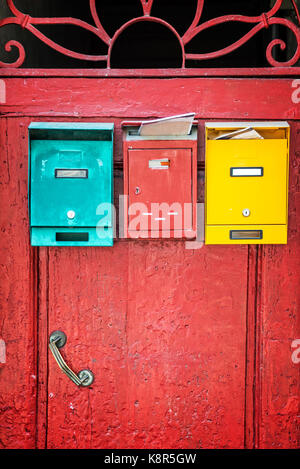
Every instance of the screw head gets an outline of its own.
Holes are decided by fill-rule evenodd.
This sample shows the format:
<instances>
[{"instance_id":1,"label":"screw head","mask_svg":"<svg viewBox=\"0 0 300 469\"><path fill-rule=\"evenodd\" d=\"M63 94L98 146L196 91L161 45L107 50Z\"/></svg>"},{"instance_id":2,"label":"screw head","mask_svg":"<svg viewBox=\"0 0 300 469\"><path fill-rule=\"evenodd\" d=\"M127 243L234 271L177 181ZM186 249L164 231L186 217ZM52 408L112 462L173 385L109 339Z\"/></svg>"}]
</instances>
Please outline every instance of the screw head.
<instances>
[{"instance_id":1,"label":"screw head","mask_svg":"<svg viewBox=\"0 0 300 469\"><path fill-rule=\"evenodd\" d=\"M81 381L81 386L82 386L86 387L91 385L93 383L94 379L94 375L91 370L85 369L86 370L81 370L78 374L78 376Z\"/></svg>"},{"instance_id":2,"label":"screw head","mask_svg":"<svg viewBox=\"0 0 300 469\"><path fill-rule=\"evenodd\" d=\"M60 348L62 348L66 343L67 339L66 335L63 331L57 330L51 333L49 340L51 342L55 342L57 347Z\"/></svg>"}]
</instances>

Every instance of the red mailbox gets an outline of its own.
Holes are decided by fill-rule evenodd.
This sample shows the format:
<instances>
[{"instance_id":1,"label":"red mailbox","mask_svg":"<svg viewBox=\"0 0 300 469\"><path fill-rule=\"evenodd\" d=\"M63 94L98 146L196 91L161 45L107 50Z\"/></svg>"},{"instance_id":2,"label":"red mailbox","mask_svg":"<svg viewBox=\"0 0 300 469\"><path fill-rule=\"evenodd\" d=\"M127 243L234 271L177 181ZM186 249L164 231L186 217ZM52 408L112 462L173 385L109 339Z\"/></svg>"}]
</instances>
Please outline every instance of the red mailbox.
<instances>
[{"instance_id":1,"label":"red mailbox","mask_svg":"<svg viewBox=\"0 0 300 469\"><path fill-rule=\"evenodd\" d=\"M123 123L124 178L125 211L124 216L124 228L125 237L132 238L194 238L196 234L197 178L197 126L193 125L189 134L184 136L139 136L139 124Z\"/></svg>"}]
</instances>

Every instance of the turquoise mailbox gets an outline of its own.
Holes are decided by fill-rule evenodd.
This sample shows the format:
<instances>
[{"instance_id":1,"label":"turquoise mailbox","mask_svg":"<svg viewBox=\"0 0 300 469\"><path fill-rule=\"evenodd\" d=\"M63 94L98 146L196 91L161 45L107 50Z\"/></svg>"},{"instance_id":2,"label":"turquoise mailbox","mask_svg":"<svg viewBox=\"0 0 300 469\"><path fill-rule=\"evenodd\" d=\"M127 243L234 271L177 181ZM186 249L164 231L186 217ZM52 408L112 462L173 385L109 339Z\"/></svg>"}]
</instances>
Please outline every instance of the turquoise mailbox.
<instances>
[{"instance_id":1,"label":"turquoise mailbox","mask_svg":"<svg viewBox=\"0 0 300 469\"><path fill-rule=\"evenodd\" d=\"M31 244L35 246L113 246L113 135L114 125L109 123L47 123L39 122L30 124L29 129L29 203Z\"/></svg>"}]
</instances>

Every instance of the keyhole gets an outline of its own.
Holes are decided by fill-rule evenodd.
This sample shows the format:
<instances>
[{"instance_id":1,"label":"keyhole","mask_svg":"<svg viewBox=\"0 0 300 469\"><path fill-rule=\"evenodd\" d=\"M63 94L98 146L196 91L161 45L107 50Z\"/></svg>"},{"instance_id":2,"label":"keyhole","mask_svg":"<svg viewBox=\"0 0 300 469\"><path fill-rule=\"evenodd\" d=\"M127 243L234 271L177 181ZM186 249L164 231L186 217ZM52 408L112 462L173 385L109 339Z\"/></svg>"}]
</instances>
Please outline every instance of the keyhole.
<instances>
[{"instance_id":1,"label":"keyhole","mask_svg":"<svg viewBox=\"0 0 300 469\"><path fill-rule=\"evenodd\" d=\"M67 213L67 217L70 219L74 219L75 217L75 211L73 210L69 210Z\"/></svg>"},{"instance_id":2,"label":"keyhole","mask_svg":"<svg viewBox=\"0 0 300 469\"><path fill-rule=\"evenodd\" d=\"M244 209L242 212L242 213L244 217L248 217L250 214L250 210L248 209Z\"/></svg>"},{"instance_id":3,"label":"keyhole","mask_svg":"<svg viewBox=\"0 0 300 469\"><path fill-rule=\"evenodd\" d=\"M136 187L135 190L135 194L138 195L142 192L141 191L140 187Z\"/></svg>"}]
</instances>

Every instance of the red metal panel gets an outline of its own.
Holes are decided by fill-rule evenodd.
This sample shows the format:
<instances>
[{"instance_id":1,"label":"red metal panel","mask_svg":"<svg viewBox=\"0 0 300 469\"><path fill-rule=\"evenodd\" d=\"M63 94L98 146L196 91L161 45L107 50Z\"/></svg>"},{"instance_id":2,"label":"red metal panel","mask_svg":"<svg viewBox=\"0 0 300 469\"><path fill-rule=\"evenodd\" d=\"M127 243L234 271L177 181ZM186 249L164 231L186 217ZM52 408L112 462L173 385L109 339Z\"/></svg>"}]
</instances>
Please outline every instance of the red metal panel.
<instances>
[{"instance_id":1,"label":"red metal panel","mask_svg":"<svg viewBox=\"0 0 300 469\"><path fill-rule=\"evenodd\" d=\"M191 150L185 149L178 150L162 149L150 150L129 150L129 188L129 206L132 204L144 204L147 212L152 214L144 219L147 221L138 230L146 230L145 237L150 237L151 228L162 236L162 231L167 231L166 236L177 233L178 237L184 237L184 230L192 231L192 183L191 179L192 169L192 159ZM153 170L149 169L149 160L158 159L168 159L170 165L163 170ZM169 206L162 207L161 213L157 211L153 213L153 209L152 204L162 204L163 202ZM184 219L184 213L183 209L185 204L189 204L189 212L188 221ZM181 212L175 212L176 208L172 207L172 212L169 212L173 204L179 204ZM137 215L135 214L130 214L129 219L129 225ZM137 188L141 191L137 193Z\"/></svg>"},{"instance_id":2,"label":"red metal panel","mask_svg":"<svg viewBox=\"0 0 300 469\"><path fill-rule=\"evenodd\" d=\"M164 236L169 237L164 228L169 221L169 236L195 238L196 230L197 177L197 142L184 140L180 141L128 141L124 142L124 194L129 196L125 199L124 210L125 235L129 237L151 237L150 229L154 230L153 237L159 232L160 237ZM177 212L181 224L176 227L175 220L171 220L167 213L159 215L154 213L151 207L152 203L165 203L171 206L174 202L180 204L181 213ZM128 219L130 224L138 214L132 213L127 217L129 206L140 202L145 205L147 213L153 213L143 226L136 227L130 226L128 231ZM168 170L159 171L149 170L148 163L151 158L169 158L170 166ZM158 217L166 218L166 223L158 223L154 220ZM135 194L136 186L140 187L140 194Z\"/></svg>"},{"instance_id":3,"label":"red metal panel","mask_svg":"<svg viewBox=\"0 0 300 469\"><path fill-rule=\"evenodd\" d=\"M1 363L0 375L1 415L1 445L6 448L33 447L87 448L166 447L175 448L222 447L299 447L299 363L292 361L293 343L300 337L299 320L299 170L300 126L292 120L299 119L299 104L291 98L293 80L208 80L197 79L161 80L161 92L152 98L158 87L156 80L136 80L40 79L6 78L7 100L1 110L14 118L1 117L1 228L2 232L1 265L1 338L6 344L6 363ZM205 246L199 250L186 249L183 241L147 241L117 240L113 248L29 248L27 201L27 125L32 120L68 120L84 116L88 120L114 120L116 124L115 163L115 201L122 192L123 182L120 170L122 161L121 119L166 116L169 112L190 110L190 103L195 103L198 118L292 119L288 246ZM69 338L62 352L68 364L76 371L89 366L95 374L95 382L90 389L79 389L60 372L52 356L46 357L48 336L55 329L63 329ZM199 161L203 161L203 121L199 125ZM172 97L177 89L176 102L165 98L168 83ZM200 170L198 199L203 192ZM99 106L94 102L98 92ZM36 368L37 343L39 352Z\"/></svg>"}]
</instances>

